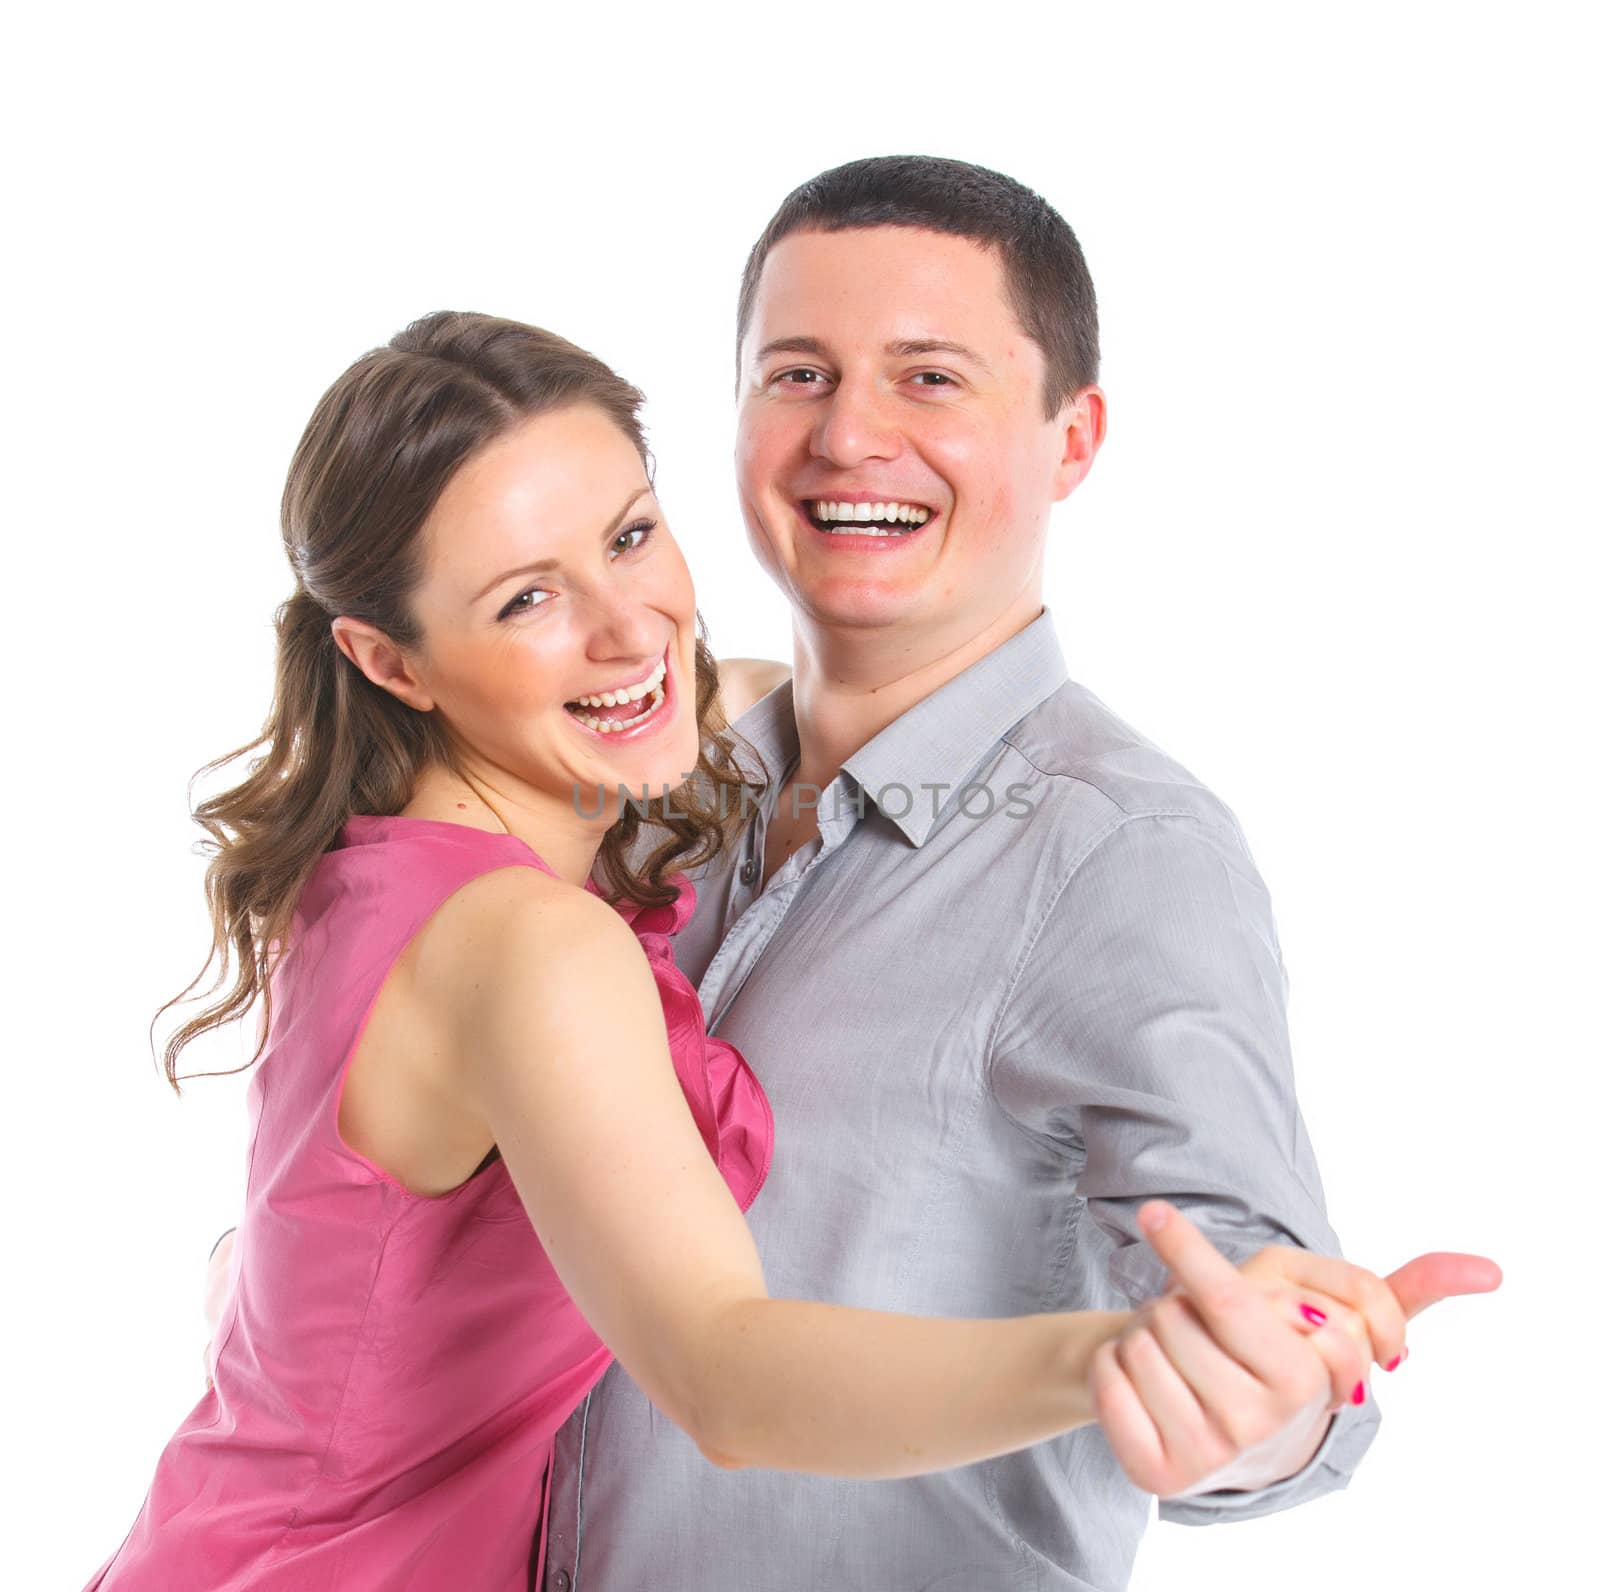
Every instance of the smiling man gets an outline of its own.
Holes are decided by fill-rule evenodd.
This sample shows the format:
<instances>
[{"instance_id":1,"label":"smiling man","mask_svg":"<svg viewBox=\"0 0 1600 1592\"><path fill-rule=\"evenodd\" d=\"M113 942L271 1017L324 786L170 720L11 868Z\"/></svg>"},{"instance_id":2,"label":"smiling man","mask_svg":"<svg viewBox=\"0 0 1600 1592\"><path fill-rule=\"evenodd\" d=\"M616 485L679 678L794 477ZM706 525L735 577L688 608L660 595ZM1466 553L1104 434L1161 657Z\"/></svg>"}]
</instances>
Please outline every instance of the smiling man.
<instances>
[{"instance_id":1,"label":"smiling man","mask_svg":"<svg viewBox=\"0 0 1600 1592\"><path fill-rule=\"evenodd\" d=\"M1184 1208L1235 1262L1272 1243L1338 1253L1293 1087L1281 966L1268 897L1230 810L1069 676L1041 587L1050 512L1085 478L1106 431L1093 287L1074 234L1047 203L1009 178L956 161L907 157L853 162L806 183L785 200L750 255L739 300L737 478L753 552L793 606L794 676L766 689L736 723L772 777L740 850L696 876L699 908L676 942L676 959L697 982L711 1029L743 1050L770 1095L778 1129L773 1172L749 1216L772 1292L889 1310L976 1316L1131 1306L1160 1291L1165 1278L1134 1220L1142 1201L1161 1195ZM894 1483L717 1469L614 1367L559 1435L553 1464L546 1585L553 1591L1125 1587L1150 1501L1124 1469L1136 1445L1095 1426L987 1463ZM1343 1486L1378 1424L1371 1399L1291 1423L1278 1379L1241 1355L1205 1364L1267 1437L1185 1496L1163 1496L1162 1518L1198 1524L1273 1511ZM1196 1350L1173 1339L1126 1370L1147 1408L1199 1409L1174 1366Z\"/></svg>"}]
</instances>

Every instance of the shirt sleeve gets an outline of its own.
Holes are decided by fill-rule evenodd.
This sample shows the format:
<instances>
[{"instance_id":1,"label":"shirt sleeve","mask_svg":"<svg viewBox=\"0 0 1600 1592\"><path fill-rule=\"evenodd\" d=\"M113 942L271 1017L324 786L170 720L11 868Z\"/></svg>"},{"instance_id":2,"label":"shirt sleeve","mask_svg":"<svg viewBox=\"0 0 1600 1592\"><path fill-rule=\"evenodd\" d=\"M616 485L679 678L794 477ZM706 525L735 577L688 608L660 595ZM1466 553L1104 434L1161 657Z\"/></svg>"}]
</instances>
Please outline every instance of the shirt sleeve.
<instances>
[{"instance_id":1,"label":"shirt sleeve","mask_svg":"<svg viewBox=\"0 0 1600 1592\"><path fill-rule=\"evenodd\" d=\"M1166 814L1122 817L1071 863L1012 981L990 1051L991 1085L1002 1108L1024 1129L1056 1144L1077 1172L1074 1193L1108 1242L1112 1292L1134 1308L1166 1286L1166 1269L1138 1232L1136 1214L1143 1201L1159 1196L1182 1208L1223 1254L1236 1263L1274 1242L1339 1255L1314 1156L1296 1101L1286 1019L1286 981L1267 892L1236 826L1224 819ZM1316 1454L1300 1472L1261 1490L1206 1493L1159 1502L1159 1518L1192 1525L1272 1513L1342 1487L1375 1435L1380 1414L1372 1397L1338 1412Z\"/></svg>"}]
</instances>

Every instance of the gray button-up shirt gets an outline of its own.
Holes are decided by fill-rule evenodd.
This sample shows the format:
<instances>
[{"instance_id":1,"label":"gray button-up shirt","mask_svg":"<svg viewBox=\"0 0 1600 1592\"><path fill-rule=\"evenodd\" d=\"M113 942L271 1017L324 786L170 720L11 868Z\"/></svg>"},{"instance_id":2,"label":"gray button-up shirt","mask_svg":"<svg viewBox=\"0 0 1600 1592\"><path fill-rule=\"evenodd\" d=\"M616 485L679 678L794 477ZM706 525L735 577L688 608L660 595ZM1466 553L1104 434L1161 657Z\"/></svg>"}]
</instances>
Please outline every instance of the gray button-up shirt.
<instances>
[{"instance_id":1,"label":"gray button-up shirt","mask_svg":"<svg viewBox=\"0 0 1600 1592\"><path fill-rule=\"evenodd\" d=\"M1032 623L902 715L851 757L818 802L819 834L759 888L766 826L799 753L791 684L778 686L736 721L773 778L741 847L697 876L697 913L673 943L677 962L698 985L711 1030L740 1048L767 1090L777 1125L772 1172L748 1215L772 1295L960 1318L1134 1306L1161 1288L1166 1275L1134 1224L1140 1202L1157 1195L1177 1203L1236 1261L1275 1241L1339 1253L1292 1082L1283 969L1267 894L1230 810L1070 678L1046 607ZM579 1592L768 1592L1125 1588L1150 1509L1093 1426L988 1462L903 1481L867 1481L715 1468L615 1365L558 1434L553 1463L546 1587ZM1379 1422L1372 1399L1341 1411L1307 1469L1267 1489L1162 1502L1161 1518L1194 1524L1266 1513L1343 1486Z\"/></svg>"}]
</instances>

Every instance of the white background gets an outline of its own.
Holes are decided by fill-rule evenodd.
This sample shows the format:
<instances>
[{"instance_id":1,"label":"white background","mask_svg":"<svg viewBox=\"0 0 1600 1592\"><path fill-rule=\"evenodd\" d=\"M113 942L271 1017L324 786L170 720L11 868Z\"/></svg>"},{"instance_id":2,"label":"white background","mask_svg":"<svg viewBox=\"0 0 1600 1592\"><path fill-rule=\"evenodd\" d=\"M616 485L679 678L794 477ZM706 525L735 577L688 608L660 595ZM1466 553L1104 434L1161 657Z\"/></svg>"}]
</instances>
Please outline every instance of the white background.
<instances>
[{"instance_id":1,"label":"white background","mask_svg":"<svg viewBox=\"0 0 1600 1592\"><path fill-rule=\"evenodd\" d=\"M1377 1383L1385 1426L1347 1491L1275 1518L1217 1530L1151 1529L1135 1588L1560 1587L1582 1578L1593 1447L1593 1218L1580 1196L1592 1111L1595 284L1593 71L1576 6L851 5L550 9L528 6L35 7L7 45L6 725L11 934L4 1205L9 1238L6 1586L76 1589L127 1531L160 1448L202 1390L200 1274L242 1191L245 1076L196 1080L177 1101L151 1060L149 1017L197 971L207 936L185 784L196 767L254 736L269 703L272 607L289 591L275 510L290 451L319 393L348 362L423 311L454 306L546 323L609 360L645 389L664 498L718 652L790 657L786 610L749 555L730 484L732 309L743 254L782 195L816 170L869 153L950 153L1004 170L1044 192L1078 230L1100 293L1110 436L1088 481L1058 512L1047 588L1072 672L1234 806L1273 892L1290 974L1299 1091L1345 1252L1382 1271L1430 1247L1490 1253L1507 1273L1500 1294L1441 1306L1415 1323L1407 1366ZM235 1065L248 1052L235 1038L186 1057L186 1070Z\"/></svg>"}]
</instances>

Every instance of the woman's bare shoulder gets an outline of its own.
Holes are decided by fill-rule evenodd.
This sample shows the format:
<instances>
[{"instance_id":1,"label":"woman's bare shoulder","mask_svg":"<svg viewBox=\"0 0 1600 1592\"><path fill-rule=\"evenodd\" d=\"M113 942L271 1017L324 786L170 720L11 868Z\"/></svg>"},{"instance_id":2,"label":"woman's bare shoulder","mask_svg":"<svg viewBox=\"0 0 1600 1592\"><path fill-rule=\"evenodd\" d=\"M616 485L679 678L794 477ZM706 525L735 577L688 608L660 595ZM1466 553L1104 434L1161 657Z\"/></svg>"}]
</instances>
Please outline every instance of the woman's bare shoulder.
<instances>
[{"instance_id":1,"label":"woman's bare shoulder","mask_svg":"<svg viewBox=\"0 0 1600 1592\"><path fill-rule=\"evenodd\" d=\"M739 657L718 660L719 694L725 715L730 723L748 708L792 675L792 666L776 660Z\"/></svg>"},{"instance_id":2,"label":"woman's bare shoulder","mask_svg":"<svg viewBox=\"0 0 1600 1592\"><path fill-rule=\"evenodd\" d=\"M447 1001L484 997L501 979L514 978L522 995L534 994L553 983L598 982L625 960L644 957L637 938L617 911L590 891L531 866L497 868L470 881L449 898L419 934L414 965L420 987Z\"/></svg>"}]
</instances>

